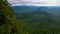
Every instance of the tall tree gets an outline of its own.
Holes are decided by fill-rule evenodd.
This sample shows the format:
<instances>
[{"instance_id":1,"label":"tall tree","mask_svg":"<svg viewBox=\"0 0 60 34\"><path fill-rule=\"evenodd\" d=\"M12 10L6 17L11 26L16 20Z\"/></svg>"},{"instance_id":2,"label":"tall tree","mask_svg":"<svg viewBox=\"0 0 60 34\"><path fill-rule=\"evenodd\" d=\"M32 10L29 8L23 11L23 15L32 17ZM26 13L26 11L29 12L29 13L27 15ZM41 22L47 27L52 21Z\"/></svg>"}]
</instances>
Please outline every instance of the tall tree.
<instances>
[{"instance_id":1,"label":"tall tree","mask_svg":"<svg viewBox=\"0 0 60 34\"><path fill-rule=\"evenodd\" d=\"M15 33L16 31L16 21L14 16L13 15L13 10L10 6L9 8L9 2L8 4L7 0L0 0L0 34L10 34L14 33L17 34Z\"/></svg>"}]
</instances>

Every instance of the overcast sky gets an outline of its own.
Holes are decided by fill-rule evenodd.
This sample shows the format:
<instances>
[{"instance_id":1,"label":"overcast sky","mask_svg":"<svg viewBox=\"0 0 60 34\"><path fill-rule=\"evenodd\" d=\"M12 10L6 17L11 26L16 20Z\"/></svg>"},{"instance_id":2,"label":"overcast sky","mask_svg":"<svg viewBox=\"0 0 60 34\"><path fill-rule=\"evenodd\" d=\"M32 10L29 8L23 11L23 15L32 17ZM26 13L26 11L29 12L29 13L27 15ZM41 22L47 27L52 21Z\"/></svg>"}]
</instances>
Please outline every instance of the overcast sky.
<instances>
[{"instance_id":1,"label":"overcast sky","mask_svg":"<svg viewBox=\"0 0 60 34\"><path fill-rule=\"evenodd\" d=\"M60 6L60 0L8 0L8 2L14 6L18 5L16 6L18 6L22 4L30 5L41 6Z\"/></svg>"}]
</instances>

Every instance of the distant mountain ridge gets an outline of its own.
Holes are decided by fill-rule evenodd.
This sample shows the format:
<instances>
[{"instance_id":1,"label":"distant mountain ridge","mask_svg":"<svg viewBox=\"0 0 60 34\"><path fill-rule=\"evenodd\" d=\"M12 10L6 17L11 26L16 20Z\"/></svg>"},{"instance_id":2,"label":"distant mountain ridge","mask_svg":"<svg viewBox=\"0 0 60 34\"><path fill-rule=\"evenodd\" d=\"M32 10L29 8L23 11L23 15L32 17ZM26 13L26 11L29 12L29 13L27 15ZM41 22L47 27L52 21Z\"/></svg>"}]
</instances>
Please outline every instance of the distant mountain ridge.
<instances>
[{"instance_id":1,"label":"distant mountain ridge","mask_svg":"<svg viewBox=\"0 0 60 34\"><path fill-rule=\"evenodd\" d=\"M27 11L36 10L40 7L34 6L13 6L14 11L21 11L19 12L23 11Z\"/></svg>"},{"instance_id":2,"label":"distant mountain ridge","mask_svg":"<svg viewBox=\"0 0 60 34\"><path fill-rule=\"evenodd\" d=\"M13 11L26 11L37 10L37 11L41 9L43 9L46 10L44 9L50 10L54 9L52 10L59 9L60 9L60 7L56 6L27 6L21 5L23 6L13 6L11 7L15 10Z\"/></svg>"},{"instance_id":3,"label":"distant mountain ridge","mask_svg":"<svg viewBox=\"0 0 60 34\"><path fill-rule=\"evenodd\" d=\"M26 13L30 13L28 12L33 13L35 12L36 14L40 13L44 15L47 15L53 18L54 18L58 19L57 18L59 19L60 15L59 17L60 14L60 7L58 6L28 6L24 5L26 6L22 5L20 6L15 6L11 7L13 8L15 13L22 13L20 14ZM57 17L57 16L58 16L58 17Z\"/></svg>"}]
</instances>

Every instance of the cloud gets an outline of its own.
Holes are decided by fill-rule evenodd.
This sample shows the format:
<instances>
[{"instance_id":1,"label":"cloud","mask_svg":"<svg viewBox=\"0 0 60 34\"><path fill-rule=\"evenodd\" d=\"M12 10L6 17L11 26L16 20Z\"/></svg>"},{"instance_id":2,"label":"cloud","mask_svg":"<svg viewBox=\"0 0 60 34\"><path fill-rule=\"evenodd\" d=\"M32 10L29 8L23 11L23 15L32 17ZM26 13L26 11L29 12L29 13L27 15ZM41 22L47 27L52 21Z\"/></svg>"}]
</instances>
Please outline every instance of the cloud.
<instances>
[{"instance_id":1,"label":"cloud","mask_svg":"<svg viewBox=\"0 0 60 34\"><path fill-rule=\"evenodd\" d=\"M25 4L36 5L54 5L52 6L56 5L60 5L60 0L8 0L9 3L13 5L18 5Z\"/></svg>"},{"instance_id":2,"label":"cloud","mask_svg":"<svg viewBox=\"0 0 60 34\"><path fill-rule=\"evenodd\" d=\"M8 2L12 4L16 4L27 3L38 4L45 4L45 2L41 2L36 0L17 0L19 1L15 0L8 0Z\"/></svg>"}]
</instances>

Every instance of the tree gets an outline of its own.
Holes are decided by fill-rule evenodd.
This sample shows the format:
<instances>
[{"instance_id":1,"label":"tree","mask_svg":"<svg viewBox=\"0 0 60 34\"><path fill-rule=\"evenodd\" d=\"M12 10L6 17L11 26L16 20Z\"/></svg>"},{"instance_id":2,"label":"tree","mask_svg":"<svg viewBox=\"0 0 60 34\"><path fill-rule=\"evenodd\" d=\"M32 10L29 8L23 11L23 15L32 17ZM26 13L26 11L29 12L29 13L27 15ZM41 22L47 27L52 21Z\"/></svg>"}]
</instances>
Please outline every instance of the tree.
<instances>
[{"instance_id":1,"label":"tree","mask_svg":"<svg viewBox=\"0 0 60 34\"><path fill-rule=\"evenodd\" d=\"M13 33L17 34L15 33L16 31L16 27L17 25L16 24L17 22L15 18L13 13L13 9L10 7L9 6L8 4L10 4L6 1L8 0L0 0L0 34L13 34L11 33L15 34Z\"/></svg>"}]
</instances>

